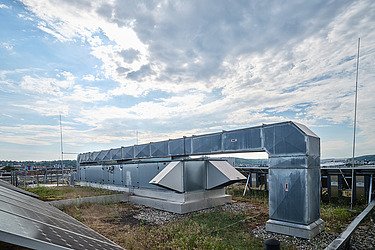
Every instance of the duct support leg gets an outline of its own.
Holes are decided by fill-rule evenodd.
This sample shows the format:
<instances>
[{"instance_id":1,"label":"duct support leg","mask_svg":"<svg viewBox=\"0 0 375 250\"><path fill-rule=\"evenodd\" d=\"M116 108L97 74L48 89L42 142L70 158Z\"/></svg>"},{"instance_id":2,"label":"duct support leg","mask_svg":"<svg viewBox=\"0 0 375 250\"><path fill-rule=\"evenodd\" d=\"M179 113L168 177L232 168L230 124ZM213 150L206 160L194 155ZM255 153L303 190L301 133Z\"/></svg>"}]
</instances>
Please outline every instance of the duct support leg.
<instances>
[{"instance_id":1,"label":"duct support leg","mask_svg":"<svg viewBox=\"0 0 375 250\"><path fill-rule=\"evenodd\" d=\"M260 178L259 173L256 173L256 180L255 187L258 188L259 188L260 184Z\"/></svg>"},{"instance_id":2,"label":"duct support leg","mask_svg":"<svg viewBox=\"0 0 375 250\"><path fill-rule=\"evenodd\" d=\"M327 186L328 200L330 203L331 199L331 177L328 173L327 176Z\"/></svg>"},{"instance_id":3,"label":"duct support leg","mask_svg":"<svg viewBox=\"0 0 375 250\"><path fill-rule=\"evenodd\" d=\"M370 179L369 194L368 202L369 204L372 200L372 194L373 180L373 176L371 173Z\"/></svg>"},{"instance_id":4,"label":"duct support leg","mask_svg":"<svg viewBox=\"0 0 375 250\"><path fill-rule=\"evenodd\" d=\"M284 157L270 157L269 178L269 219L266 224L266 231L288 235L307 239L311 239L323 230L324 226L324 222L320 217L320 192L316 192L321 187L319 157L301 156L286 156Z\"/></svg>"},{"instance_id":5,"label":"duct support leg","mask_svg":"<svg viewBox=\"0 0 375 250\"><path fill-rule=\"evenodd\" d=\"M249 172L245 186L243 194L244 197L248 188L249 180L251 180L251 172Z\"/></svg>"},{"instance_id":6,"label":"duct support leg","mask_svg":"<svg viewBox=\"0 0 375 250\"><path fill-rule=\"evenodd\" d=\"M267 173L265 173L264 176L265 190L266 192L268 189L268 185L267 180L268 176L267 178Z\"/></svg>"},{"instance_id":7,"label":"duct support leg","mask_svg":"<svg viewBox=\"0 0 375 250\"><path fill-rule=\"evenodd\" d=\"M370 178L370 175L364 175L364 196L366 200L369 195Z\"/></svg>"},{"instance_id":8,"label":"duct support leg","mask_svg":"<svg viewBox=\"0 0 375 250\"><path fill-rule=\"evenodd\" d=\"M343 178L341 174L340 173L337 177L338 183L338 197L342 197L343 183Z\"/></svg>"},{"instance_id":9,"label":"duct support leg","mask_svg":"<svg viewBox=\"0 0 375 250\"><path fill-rule=\"evenodd\" d=\"M353 178L352 181L352 200L353 206L356 202L357 198L357 187L356 176L356 172L353 170L354 171L352 177Z\"/></svg>"}]
</instances>

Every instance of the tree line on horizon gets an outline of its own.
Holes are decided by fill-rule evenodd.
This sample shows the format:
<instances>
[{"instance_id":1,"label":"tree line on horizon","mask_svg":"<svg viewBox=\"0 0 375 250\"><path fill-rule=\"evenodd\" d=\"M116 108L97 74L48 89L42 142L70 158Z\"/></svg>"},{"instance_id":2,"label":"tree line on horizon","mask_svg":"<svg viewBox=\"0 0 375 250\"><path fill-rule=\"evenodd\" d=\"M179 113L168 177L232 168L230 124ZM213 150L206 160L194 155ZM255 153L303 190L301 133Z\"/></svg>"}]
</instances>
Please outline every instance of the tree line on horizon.
<instances>
[{"instance_id":1,"label":"tree line on horizon","mask_svg":"<svg viewBox=\"0 0 375 250\"><path fill-rule=\"evenodd\" d=\"M43 167L51 167L60 166L61 164L61 160L43 161L18 161L4 160L0 160L0 166L12 167L17 166L24 166ZM63 163L64 167L76 167L77 163L77 161L75 160L64 160Z\"/></svg>"}]
</instances>

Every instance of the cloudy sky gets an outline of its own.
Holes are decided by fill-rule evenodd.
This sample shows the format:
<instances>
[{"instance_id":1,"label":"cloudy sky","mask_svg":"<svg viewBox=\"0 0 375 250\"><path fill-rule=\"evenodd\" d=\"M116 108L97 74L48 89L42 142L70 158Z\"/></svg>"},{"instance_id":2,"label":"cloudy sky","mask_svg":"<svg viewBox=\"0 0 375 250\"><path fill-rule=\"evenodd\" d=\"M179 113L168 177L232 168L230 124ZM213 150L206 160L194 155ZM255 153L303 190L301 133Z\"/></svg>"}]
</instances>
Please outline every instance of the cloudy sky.
<instances>
[{"instance_id":1,"label":"cloudy sky","mask_svg":"<svg viewBox=\"0 0 375 250\"><path fill-rule=\"evenodd\" d=\"M64 151L73 153L105 149L136 144L136 130L139 143L252 126L289 120L297 121L308 126L321 137L322 158L351 156L357 41L361 37L361 52L359 73L357 155L375 153L375 1L317 1L217 1L149 1L31 0L15 1L0 0L0 159L27 160L42 160L59 159L60 144L59 117L61 112L63 123ZM65 155L72 159L77 155Z\"/></svg>"}]
</instances>

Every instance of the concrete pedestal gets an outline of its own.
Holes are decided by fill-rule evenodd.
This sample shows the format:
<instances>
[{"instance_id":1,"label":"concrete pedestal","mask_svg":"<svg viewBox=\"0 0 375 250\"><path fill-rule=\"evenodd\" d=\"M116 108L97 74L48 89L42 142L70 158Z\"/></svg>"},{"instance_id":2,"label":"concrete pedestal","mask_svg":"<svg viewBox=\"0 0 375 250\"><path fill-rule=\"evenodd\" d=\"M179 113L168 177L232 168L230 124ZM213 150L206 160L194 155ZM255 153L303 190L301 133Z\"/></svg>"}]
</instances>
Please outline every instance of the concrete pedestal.
<instances>
[{"instance_id":1,"label":"concrete pedestal","mask_svg":"<svg viewBox=\"0 0 375 250\"><path fill-rule=\"evenodd\" d=\"M296 237L308 239L311 239L324 230L324 223L322 219L318 219L318 220L308 225L304 225L286 222L274 220L271 219L267 221L266 226L266 231L271 232L283 234Z\"/></svg>"},{"instance_id":2,"label":"concrete pedestal","mask_svg":"<svg viewBox=\"0 0 375 250\"><path fill-rule=\"evenodd\" d=\"M162 199L157 197L145 196L140 196L134 195L129 197L130 202L140 204L158 209L175 213L182 214L223 205L227 203L231 203L231 196L223 194L219 195L211 190L208 191L187 193L178 194L179 198L174 200L166 199ZM161 192L160 191L158 195L159 197ZM166 192L167 197L169 192Z\"/></svg>"},{"instance_id":3,"label":"concrete pedestal","mask_svg":"<svg viewBox=\"0 0 375 250\"><path fill-rule=\"evenodd\" d=\"M86 182L78 182L77 184L81 186L87 186L124 192L129 194L128 200L133 203L143 205L170 212L182 214L200 210L231 203L231 196L225 194L224 188L208 190L202 190L180 193L167 190L157 190L141 188L136 189L132 189L111 185Z\"/></svg>"}]
</instances>

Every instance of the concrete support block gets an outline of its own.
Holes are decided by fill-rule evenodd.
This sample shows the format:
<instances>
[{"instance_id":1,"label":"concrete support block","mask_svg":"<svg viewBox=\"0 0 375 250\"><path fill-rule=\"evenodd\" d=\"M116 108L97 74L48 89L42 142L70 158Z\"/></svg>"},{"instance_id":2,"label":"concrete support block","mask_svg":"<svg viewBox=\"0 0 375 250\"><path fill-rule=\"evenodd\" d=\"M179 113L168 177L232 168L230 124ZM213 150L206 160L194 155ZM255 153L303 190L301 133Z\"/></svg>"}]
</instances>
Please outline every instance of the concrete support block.
<instances>
[{"instance_id":1,"label":"concrete support block","mask_svg":"<svg viewBox=\"0 0 375 250\"><path fill-rule=\"evenodd\" d=\"M83 182L77 183L82 186L86 186L119 191L124 191L127 199L122 201L129 201L133 203L147 206L166 211L182 214L223 205L231 202L231 196L225 194L224 188L208 190L202 190L180 193L169 190L159 190L142 188L136 189L131 189L112 185ZM71 204L79 201L70 201ZM59 203L64 203L68 201L62 201Z\"/></svg>"},{"instance_id":2,"label":"concrete support block","mask_svg":"<svg viewBox=\"0 0 375 250\"><path fill-rule=\"evenodd\" d=\"M192 192L178 193L170 191L161 191L147 190L145 189L141 190L137 190L133 195L129 197L130 202L147 206L166 211L182 214L200 210L226 204L231 202L231 196L225 194L224 188L219 189L194 191Z\"/></svg>"},{"instance_id":3,"label":"concrete support block","mask_svg":"<svg viewBox=\"0 0 375 250\"><path fill-rule=\"evenodd\" d=\"M300 224L285 222L271 219L267 221L266 226L266 231L271 232L283 234L291 236L303 238L307 239L311 239L324 230L324 223L322 219L318 219L318 220L308 225L304 225Z\"/></svg>"},{"instance_id":4,"label":"concrete support block","mask_svg":"<svg viewBox=\"0 0 375 250\"><path fill-rule=\"evenodd\" d=\"M214 207L226 204L231 202L231 195L226 195L224 196L206 198L202 200L195 200L183 202L178 202L159 199L148 197L134 196L130 196L130 202L147 206L162 210L180 214L183 214L196 211Z\"/></svg>"}]
</instances>

